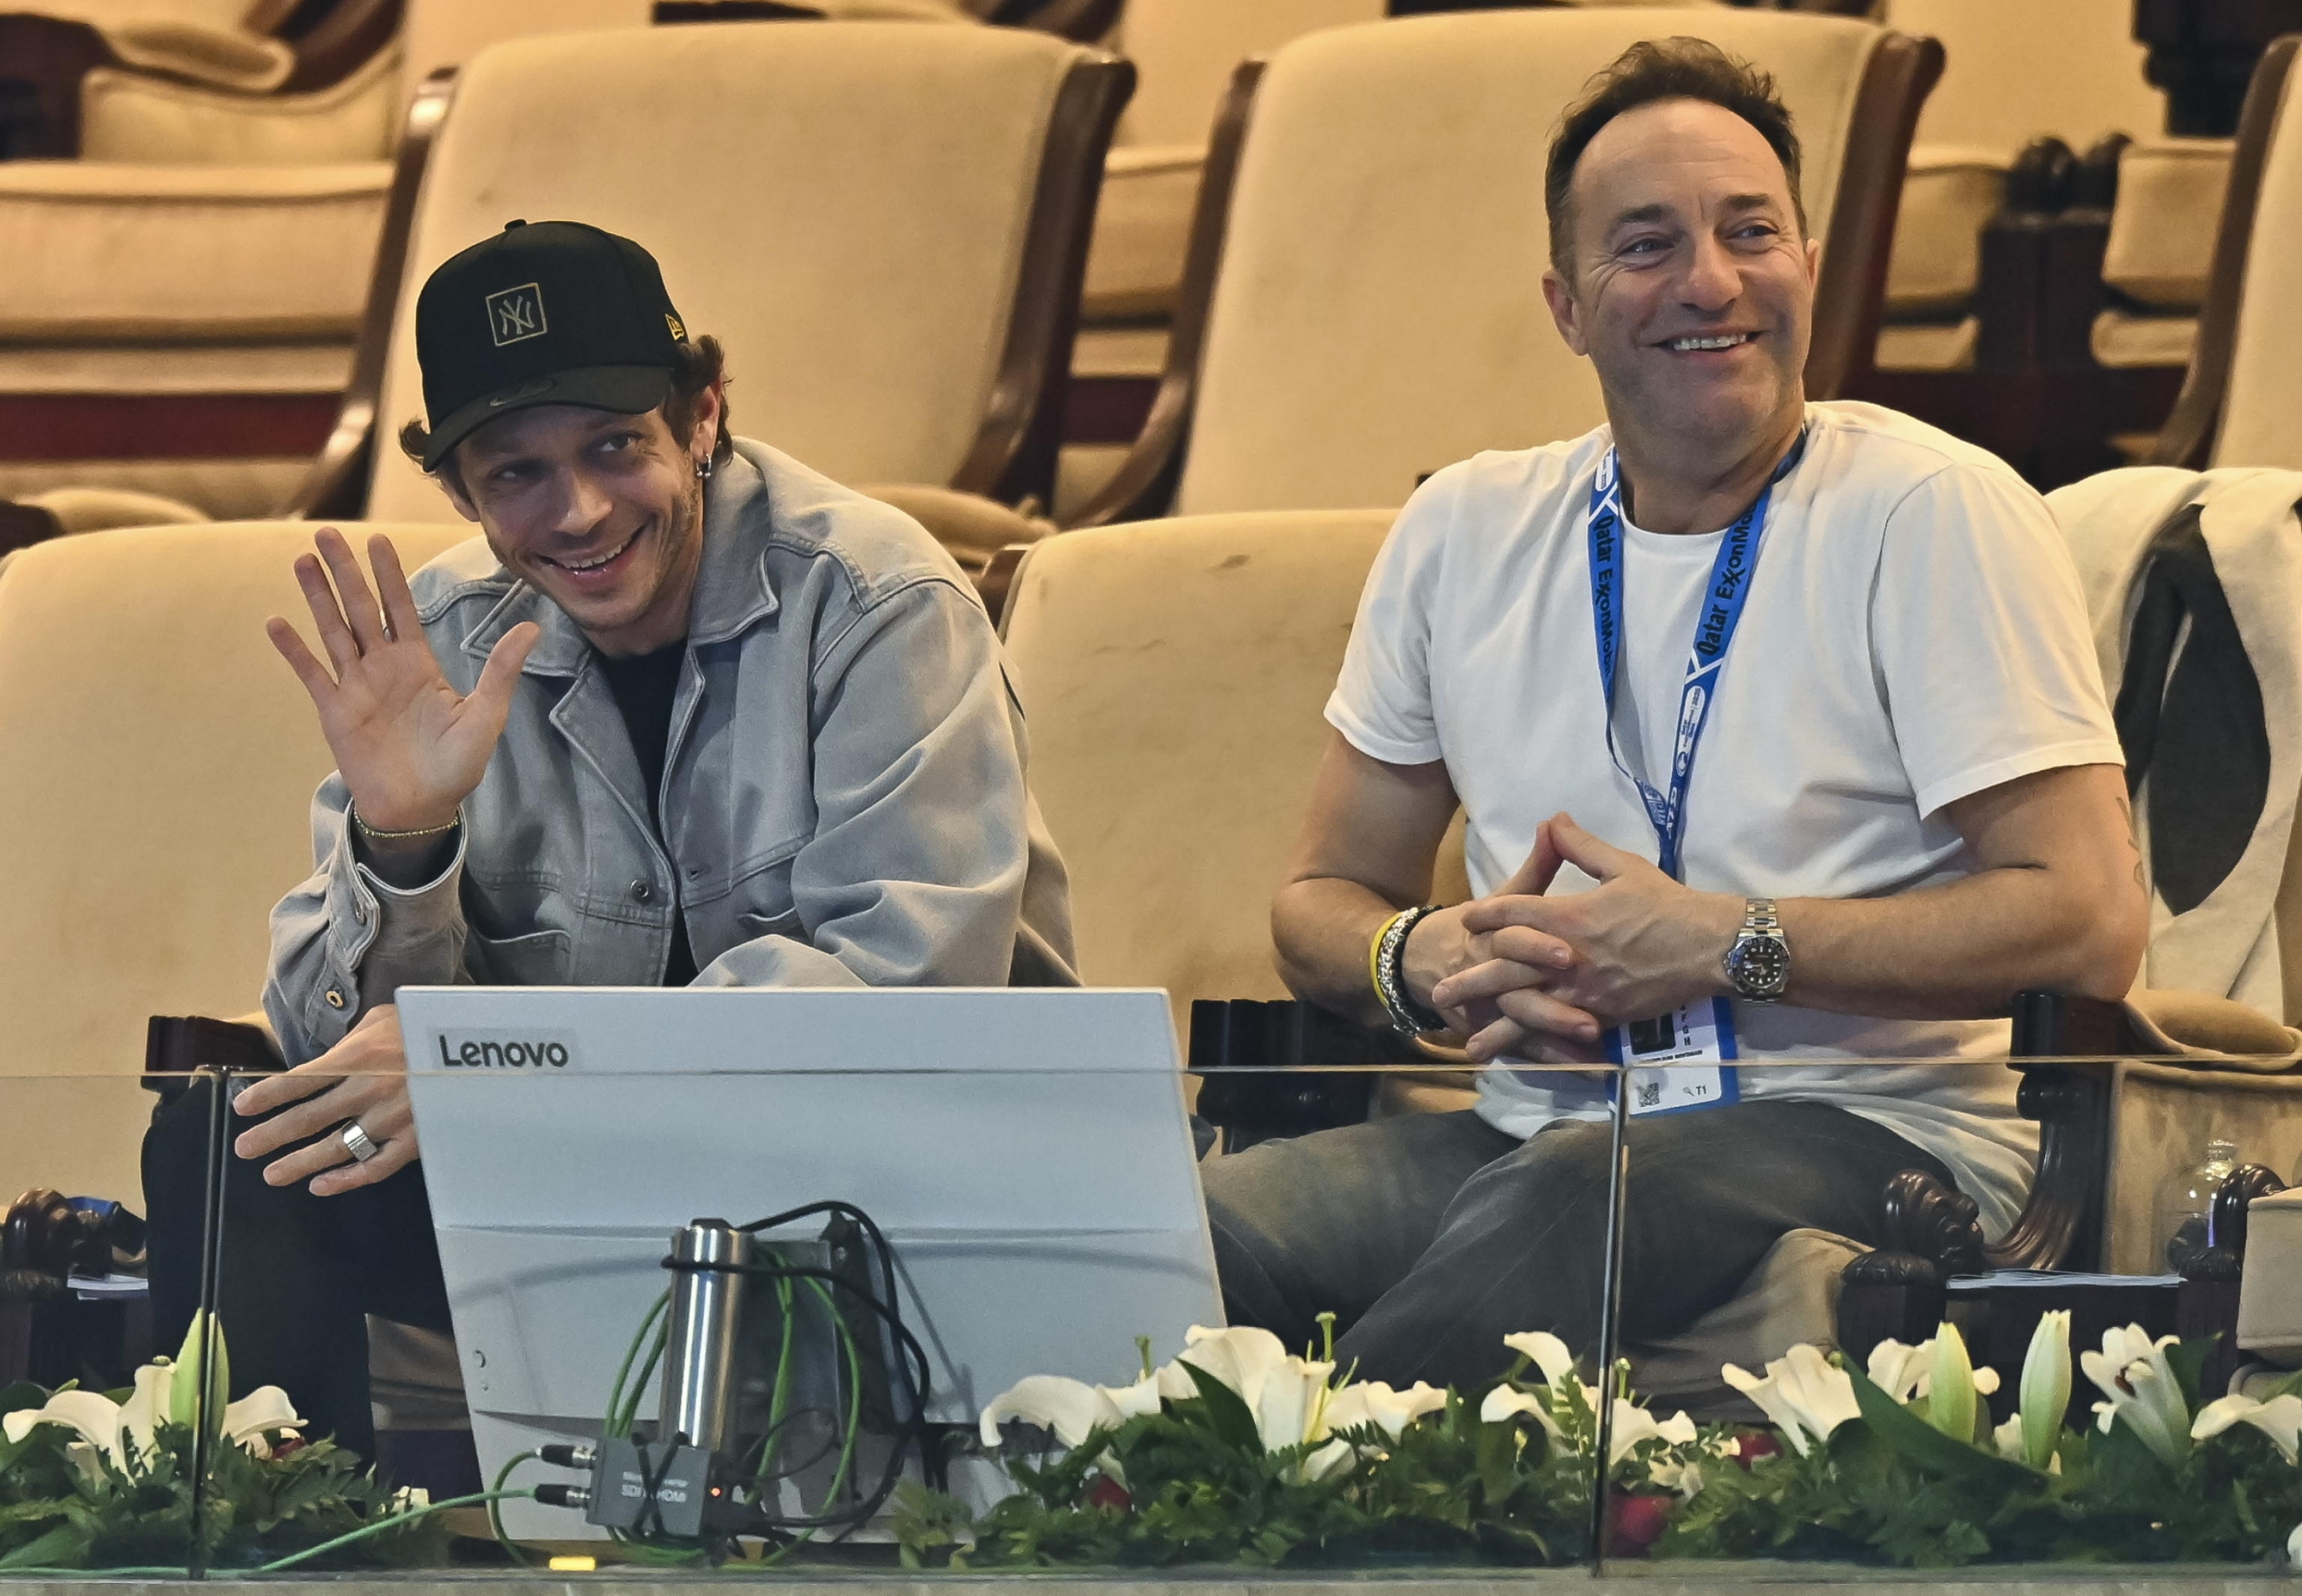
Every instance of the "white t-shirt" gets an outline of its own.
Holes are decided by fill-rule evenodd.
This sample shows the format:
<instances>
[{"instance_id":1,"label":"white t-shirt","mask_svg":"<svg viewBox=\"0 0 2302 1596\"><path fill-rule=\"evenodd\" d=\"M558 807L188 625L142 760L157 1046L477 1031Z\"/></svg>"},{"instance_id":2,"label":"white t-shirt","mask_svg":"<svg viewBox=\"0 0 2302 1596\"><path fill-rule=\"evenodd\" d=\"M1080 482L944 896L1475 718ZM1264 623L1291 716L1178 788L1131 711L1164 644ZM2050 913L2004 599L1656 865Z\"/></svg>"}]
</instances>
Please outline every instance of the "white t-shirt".
<instances>
[{"instance_id":1,"label":"white t-shirt","mask_svg":"<svg viewBox=\"0 0 2302 1596\"><path fill-rule=\"evenodd\" d=\"M1863 403L1811 404L1805 456L1775 489L1758 566L1690 778L1683 847L1684 880L1698 890L1783 897L1877 897L1964 876L1975 868L1944 805L2043 769L2121 761L2072 564L2044 500L1996 458L1900 414ZM1474 893L1488 893L1523 862L1541 821L1561 810L1616 846L1656 859L1656 836L1634 787L1609 756L1591 601L1587 536L1589 491L1611 436L1606 429L1525 452L1485 453L1434 475L1403 509L1371 573L1327 718L1360 752L1390 763L1444 761L1466 811L1468 876ZM1746 1067L1743 1097L1827 1101L1888 1127L1947 1163L1995 1236L2018 1214L2036 1155L2036 1128L2018 1115L2012 1071L1980 1061L1969 1066ZM1724 533L1667 536L1626 527L1617 729L1624 762L1662 786L1698 605ZM1895 1021L1737 1003L1735 1017L1742 1056L2004 1059L2006 1021ZM1498 1068L1481 1076L1481 1113L1507 1134L1525 1137L1573 1110L1528 1079ZM1586 891L1595 883L1568 866L1552 890Z\"/></svg>"}]
</instances>

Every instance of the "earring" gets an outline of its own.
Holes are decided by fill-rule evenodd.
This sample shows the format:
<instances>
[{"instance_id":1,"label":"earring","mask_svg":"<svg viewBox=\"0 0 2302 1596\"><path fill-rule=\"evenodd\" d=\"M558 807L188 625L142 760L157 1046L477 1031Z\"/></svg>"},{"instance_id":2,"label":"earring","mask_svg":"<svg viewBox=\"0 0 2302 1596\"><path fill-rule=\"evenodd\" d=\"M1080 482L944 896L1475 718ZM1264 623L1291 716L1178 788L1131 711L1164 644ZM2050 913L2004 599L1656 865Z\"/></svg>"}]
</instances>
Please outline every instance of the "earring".
<instances>
[{"instance_id":1,"label":"earring","mask_svg":"<svg viewBox=\"0 0 2302 1596\"><path fill-rule=\"evenodd\" d=\"M694 462L693 469L695 477L700 481L708 482L712 475L713 468L713 460L708 456Z\"/></svg>"}]
</instances>

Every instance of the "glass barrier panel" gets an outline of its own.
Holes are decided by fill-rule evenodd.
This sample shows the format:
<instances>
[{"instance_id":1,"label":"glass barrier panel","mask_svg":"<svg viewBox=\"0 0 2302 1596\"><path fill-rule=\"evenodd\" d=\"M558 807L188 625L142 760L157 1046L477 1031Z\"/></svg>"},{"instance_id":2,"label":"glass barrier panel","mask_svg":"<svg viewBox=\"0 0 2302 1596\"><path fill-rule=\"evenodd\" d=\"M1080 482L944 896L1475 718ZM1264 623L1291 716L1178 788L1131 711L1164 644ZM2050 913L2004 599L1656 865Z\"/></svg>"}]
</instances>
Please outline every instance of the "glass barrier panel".
<instances>
[{"instance_id":1,"label":"glass barrier panel","mask_svg":"<svg viewBox=\"0 0 2302 1596\"><path fill-rule=\"evenodd\" d=\"M182 1576L190 1570L197 1499L192 1390L171 1390L175 1341L157 1337L146 1274L147 1205L139 1174L139 1146L155 1101L135 1075L63 1075L0 1073L0 1199L10 1204L0 1227L0 1580L97 1572Z\"/></svg>"},{"instance_id":2,"label":"glass barrier panel","mask_svg":"<svg viewBox=\"0 0 2302 1596\"><path fill-rule=\"evenodd\" d=\"M2294 1430L2302 1399L2281 1392L2302 1353L2302 1317L2263 1287L2286 1277L2278 1192L2302 1132L2302 1093L2272 1061L2005 1056L1643 1060L1622 1074L1629 1103L1618 1295L1632 1385L1653 1410L1683 1406L1721 1460L1651 1491L1661 1528L1645 1551L1654 1574L1779 1577L1784 1559L1921 1568L2074 1561L2224 1567L2283 1560L2302 1512Z\"/></svg>"}]
</instances>

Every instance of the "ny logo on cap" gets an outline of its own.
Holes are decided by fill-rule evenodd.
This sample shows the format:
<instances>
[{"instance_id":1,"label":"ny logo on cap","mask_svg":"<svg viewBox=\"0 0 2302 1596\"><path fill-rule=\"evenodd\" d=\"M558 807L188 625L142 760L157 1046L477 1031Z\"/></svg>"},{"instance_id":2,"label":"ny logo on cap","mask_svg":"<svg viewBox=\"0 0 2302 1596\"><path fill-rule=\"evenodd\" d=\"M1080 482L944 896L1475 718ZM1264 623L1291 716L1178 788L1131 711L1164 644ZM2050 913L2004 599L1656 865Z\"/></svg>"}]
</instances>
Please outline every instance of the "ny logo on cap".
<instances>
[{"instance_id":1,"label":"ny logo on cap","mask_svg":"<svg viewBox=\"0 0 2302 1596\"><path fill-rule=\"evenodd\" d=\"M539 284L533 282L488 295L485 300L493 343L497 348L544 334L548 331Z\"/></svg>"}]
</instances>

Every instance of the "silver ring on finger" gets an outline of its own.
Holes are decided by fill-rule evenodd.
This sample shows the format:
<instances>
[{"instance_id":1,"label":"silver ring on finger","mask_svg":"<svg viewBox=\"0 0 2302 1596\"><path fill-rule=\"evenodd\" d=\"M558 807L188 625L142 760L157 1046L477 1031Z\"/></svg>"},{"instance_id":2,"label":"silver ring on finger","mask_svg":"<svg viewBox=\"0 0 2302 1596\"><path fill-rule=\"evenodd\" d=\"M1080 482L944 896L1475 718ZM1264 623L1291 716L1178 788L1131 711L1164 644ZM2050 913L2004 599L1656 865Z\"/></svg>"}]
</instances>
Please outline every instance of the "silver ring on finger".
<instances>
[{"instance_id":1,"label":"silver ring on finger","mask_svg":"<svg viewBox=\"0 0 2302 1596\"><path fill-rule=\"evenodd\" d=\"M356 1120L347 1123L340 1132L340 1138L347 1152L356 1163L364 1163L377 1155L381 1149L378 1144L369 1138Z\"/></svg>"}]
</instances>

